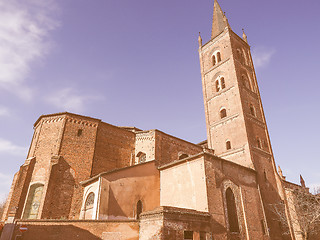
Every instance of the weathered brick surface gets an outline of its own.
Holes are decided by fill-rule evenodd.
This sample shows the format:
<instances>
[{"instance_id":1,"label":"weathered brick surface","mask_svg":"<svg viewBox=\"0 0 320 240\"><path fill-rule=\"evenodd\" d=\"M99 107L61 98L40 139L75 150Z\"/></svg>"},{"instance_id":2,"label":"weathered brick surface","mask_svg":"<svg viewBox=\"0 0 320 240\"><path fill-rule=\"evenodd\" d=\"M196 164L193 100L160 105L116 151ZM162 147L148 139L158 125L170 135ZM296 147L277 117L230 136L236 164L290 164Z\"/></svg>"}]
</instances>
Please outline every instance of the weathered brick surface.
<instances>
[{"instance_id":1,"label":"weathered brick surface","mask_svg":"<svg viewBox=\"0 0 320 240\"><path fill-rule=\"evenodd\" d=\"M159 166L166 164L179 159L179 155L184 153L190 156L198 153L202 151L203 148L200 146L186 141L169 135L159 131L156 131L155 137L156 149L155 155Z\"/></svg>"},{"instance_id":2,"label":"weathered brick surface","mask_svg":"<svg viewBox=\"0 0 320 240\"><path fill-rule=\"evenodd\" d=\"M24 205L24 201L26 197L28 190L29 183L33 172L35 163L35 159L31 159L30 161L27 161L27 163L21 166L19 171L15 177L15 180L11 188L12 188L10 192L11 194L8 199L6 208L3 214L3 220L5 220L10 212L15 212L15 216L16 218L20 218L21 217Z\"/></svg>"},{"instance_id":3,"label":"weathered brick surface","mask_svg":"<svg viewBox=\"0 0 320 240\"><path fill-rule=\"evenodd\" d=\"M200 240L200 231L206 235L207 239L211 239L210 215L208 213L185 209L170 207L161 207L152 211L146 212L141 215L140 228L140 240L160 239L173 240L184 240L184 231L193 231L193 240Z\"/></svg>"},{"instance_id":4,"label":"weathered brick surface","mask_svg":"<svg viewBox=\"0 0 320 240\"><path fill-rule=\"evenodd\" d=\"M18 221L14 234L13 239L17 236L22 235L22 240L55 240L59 239L64 240L70 239L85 240L139 240L139 227L138 222L134 221L65 221ZM22 234L19 231L19 226L26 225L28 230Z\"/></svg>"},{"instance_id":5,"label":"weathered brick surface","mask_svg":"<svg viewBox=\"0 0 320 240\"><path fill-rule=\"evenodd\" d=\"M101 122L99 125L97 134L96 143L95 147L94 160L92 168L91 176L94 176L102 172L109 171L113 169L126 167L129 166L131 161L133 157L135 144L135 134L132 132Z\"/></svg>"}]
</instances>

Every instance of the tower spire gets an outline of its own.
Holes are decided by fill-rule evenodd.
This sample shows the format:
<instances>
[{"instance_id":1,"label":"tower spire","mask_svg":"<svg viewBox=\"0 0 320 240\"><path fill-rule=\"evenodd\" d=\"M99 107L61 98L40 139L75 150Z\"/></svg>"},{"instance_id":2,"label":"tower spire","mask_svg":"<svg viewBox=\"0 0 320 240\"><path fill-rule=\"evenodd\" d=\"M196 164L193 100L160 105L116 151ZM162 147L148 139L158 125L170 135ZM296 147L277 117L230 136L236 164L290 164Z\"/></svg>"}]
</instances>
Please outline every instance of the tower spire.
<instances>
[{"instance_id":1,"label":"tower spire","mask_svg":"<svg viewBox=\"0 0 320 240\"><path fill-rule=\"evenodd\" d=\"M247 36L245 33L244 29L242 29L243 33L243 40L247 43L248 43Z\"/></svg>"},{"instance_id":2,"label":"tower spire","mask_svg":"<svg viewBox=\"0 0 320 240\"><path fill-rule=\"evenodd\" d=\"M218 0L214 0L213 20L212 26L212 30L211 39L215 38L218 35L227 27L230 27L228 23L228 21L219 4L217 1Z\"/></svg>"}]
</instances>

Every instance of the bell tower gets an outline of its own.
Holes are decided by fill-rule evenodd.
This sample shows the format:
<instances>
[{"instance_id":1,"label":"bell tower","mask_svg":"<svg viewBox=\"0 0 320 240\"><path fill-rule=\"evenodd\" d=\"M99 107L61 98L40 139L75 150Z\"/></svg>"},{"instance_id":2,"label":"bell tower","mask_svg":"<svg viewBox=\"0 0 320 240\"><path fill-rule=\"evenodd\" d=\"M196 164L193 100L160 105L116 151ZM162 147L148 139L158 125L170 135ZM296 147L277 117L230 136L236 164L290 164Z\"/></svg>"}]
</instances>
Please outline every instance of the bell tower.
<instances>
[{"instance_id":1,"label":"bell tower","mask_svg":"<svg viewBox=\"0 0 320 240\"><path fill-rule=\"evenodd\" d=\"M199 34L199 52L204 101L207 132L208 147L214 150L215 155L240 165L254 169L257 173L257 177L265 210L271 238L276 240L279 235L280 228L277 223L273 223L273 217L268 205L280 201L281 188L276 170L267 127L262 105L249 45L248 46L247 37L243 31L243 39L233 32L224 13L216 0L214 0L214 5L212 31L211 38L206 44L202 44L201 36Z\"/></svg>"}]
</instances>

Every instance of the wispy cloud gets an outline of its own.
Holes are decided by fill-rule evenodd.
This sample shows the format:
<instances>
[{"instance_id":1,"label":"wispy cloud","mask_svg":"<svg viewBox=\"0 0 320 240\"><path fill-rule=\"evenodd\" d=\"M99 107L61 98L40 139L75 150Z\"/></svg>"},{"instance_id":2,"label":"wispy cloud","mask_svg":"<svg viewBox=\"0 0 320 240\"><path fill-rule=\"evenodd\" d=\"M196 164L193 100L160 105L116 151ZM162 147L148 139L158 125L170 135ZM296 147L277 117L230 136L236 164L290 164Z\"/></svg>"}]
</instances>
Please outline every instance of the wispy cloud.
<instances>
[{"instance_id":1,"label":"wispy cloud","mask_svg":"<svg viewBox=\"0 0 320 240\"><path fill-rule=\"evenodd\" d=\"M102 99L103 98L99 96L89 95L83 94L73 88L63 88L65 89L61 89L54 93L46 99L47 102L52 105L59 109L61 111L69 111L76 112L80 113L84 111L87 103L96 100Z\"/></svg>"},{"instance_id":2,"label":"wispy cloud","mask_svg":"<svg viewBox=\"0 0 320 240\"><path fill-rule=\"evenodd\" d=\"M0 106L0 116L9 116L10 114L8 109L2 106Z\"/></svg>"},{"instance_id":3,"label":"wispy cloud","mask_svg":"<svg viewBox=\"0 0 320 240\"><path fill-rule=\"evenodd\" d=\"M51 45L49 38L50 31L56 28L59 24L51 16L56 9L52 0L40 1L42 0L27 0L29 1L20 0L0 1L0 67L0 88L5 89L16 94L23 99L30 100L32 97L32 88L25 83L30 72L31 64L45 56L49 52Z\"/></svg>"},{"instance_id":4,"label":"wispy cloud","mask_svg":"<svg viewBox=\"0 0 320 240\"><path fill-rule=\"evenodd\" d=\"M274 49L272 49L264 47L257 47L252 50L252 55L255 67L258 68L264 67L268 65L272 57L276 52Z\"/></svg>"},{"instance_id":5,"label":"wispy cloud","mask_svg":"<svg viewBox=\"0 0 320 240\"><path fill-rule=\"evenodd\" d=\"M0 172L0 203L2 203L6 198L9 192L12 180L13 180L13 176L9 175L10 174L5 174Z\"/></svg>"},{"instance_id":6,"label":"wispy cloud","mask_svg":"<svg viewBox=\"0 0 320 240\"><path fill-rule=\"evenodd\" d=\"M4 153L8 154L13 155L23 156L27 154L27 147L23 147L16 145L13 143L7 140L3 139L0 138L0 153Z\"/></svg>"}]
</instances>

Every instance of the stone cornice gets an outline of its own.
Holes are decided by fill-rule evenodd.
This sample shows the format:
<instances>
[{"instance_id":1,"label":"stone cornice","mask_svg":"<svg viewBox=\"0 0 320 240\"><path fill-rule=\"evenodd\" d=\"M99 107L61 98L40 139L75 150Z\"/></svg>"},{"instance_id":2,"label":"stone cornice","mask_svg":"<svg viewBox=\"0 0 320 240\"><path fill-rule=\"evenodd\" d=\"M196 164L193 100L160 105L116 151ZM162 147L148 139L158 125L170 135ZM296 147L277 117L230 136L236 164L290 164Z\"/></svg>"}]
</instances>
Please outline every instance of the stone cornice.
<instances>
[{"instance_id":1,"label":"stone cornice","mask_svg":"<svg viewBox=\"0 0 320 240\"><path fill-rule=\"evenodd\" d=\"M259 126L264 129L266 128L266 124L262 122L262 121L255 117L250 114L248 114L246 113L245 115L247 119L251 120L253 122Z\"/></svg>"},{"instance_id":2,"label":"stone cornice","mask_svg":"<svg viewBox=\"0 0 320 240\"><path fill-rule=\"evenodd\" d=\"M228 151L223 153L218 156L222 158L223 158L223 157L235 154L240 152L244 152L245 150L245 148L243 147L238 148L229 150Z\"/></svg>"},{"instance_id":3,"label":"stone cornice","mask_svg":"<svg viewBox=\"0 0 320 240\"><path fill-rule=\"evenodd\" d=\"M203 74L206 75L222 65L230 60L231 58L230 57L218 63L213 66L207 71Z\"/></svg>"},{"instance_id":4,"label":"stone cornice","mask_svg":"<svg viewBox=\"0 0 320 240\"><path fill-rule=\"evenodd\" d=\"M272 157L271 153L268 152L255 146L251 146L251 149L256 152L260 154L264 155L270 158Z\"/></svg>"},{"instance_id":5,"label":"stone cornice","mask_svg":"<svg viewBox=\"0 0 320 240\"><path fill-rule=\"evenodd\" d=\"M41 119L48 118L50 118L47 120L62 118L64 117L75 118L79 119L77 118L85 119L89 121L101 122L101 120L99 119L89 117L67 112L59 112L61 113L57 113L51 114L41 115L38 119L34 124L34 128L39 123Z\"/></svg>"},{"instance_id":6,"label":"stone cornice","mask_svg":"<svg viewBox=\"0 0 320 240\"><path fill-rule=\"evenodd\" d=\"M219 96L224 93L225 93L234 88L234 86L230 86L232 87L226 88L224 89L215 94L214 96L206 100L209 102L215 98Z\"/></svg>"},{"instance_id":7,"label":"stone cornice","mask_svg":"<svg viewBox=\"0 0 320 240\"><path fill-rule=\"evenodd\" d=\"M218 121L211 125L210 124L210 128L217 127L215 126L220 125L226 122L234 119L240 116L238 115L240 114L235 114L230 116L229 116L222 119Z\"/></svg>"},{"instance_id":8,"label":"stone cornice","mask_svg":"<svg viewBox=\"0 0 320 240\"><path fill-rule=\"evenodd\" d=\"M173 207L163 206L164 207L159 207L159 208L152 211L141 213L140 217L143 222L143 220L156 219L177 220L181 221L182 220L192 221L195 221L200 222L198 221L206 222L210 223L211 215L207 212L202 212L194 210Z\"/></svg>"}]
</instances>

